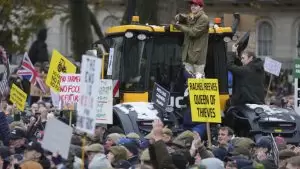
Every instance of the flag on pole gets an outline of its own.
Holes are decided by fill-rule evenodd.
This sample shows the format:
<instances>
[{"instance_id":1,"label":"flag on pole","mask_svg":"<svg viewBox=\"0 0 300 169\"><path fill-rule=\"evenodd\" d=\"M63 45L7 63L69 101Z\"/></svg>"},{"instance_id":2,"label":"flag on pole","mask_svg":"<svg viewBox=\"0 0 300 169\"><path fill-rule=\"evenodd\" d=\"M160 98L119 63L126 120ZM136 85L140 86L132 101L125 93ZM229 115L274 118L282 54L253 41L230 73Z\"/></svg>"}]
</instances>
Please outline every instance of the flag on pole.
<instances>
[{"instance_id":1,"label":"flag on pole","mask_svg":"<svg viewBox=\"0 0 300 169\"><path fill-rule=\"evenodd\" d=\"M32 63L27 53L25 53L23 59L21 66L17 72L17 75L23 78L24 79L26 79L39 88L40 88L43 93L46 93L46 86L43 80L40 76L38 72L35 69L35 68Z\"/></svg>"}]
</instances>

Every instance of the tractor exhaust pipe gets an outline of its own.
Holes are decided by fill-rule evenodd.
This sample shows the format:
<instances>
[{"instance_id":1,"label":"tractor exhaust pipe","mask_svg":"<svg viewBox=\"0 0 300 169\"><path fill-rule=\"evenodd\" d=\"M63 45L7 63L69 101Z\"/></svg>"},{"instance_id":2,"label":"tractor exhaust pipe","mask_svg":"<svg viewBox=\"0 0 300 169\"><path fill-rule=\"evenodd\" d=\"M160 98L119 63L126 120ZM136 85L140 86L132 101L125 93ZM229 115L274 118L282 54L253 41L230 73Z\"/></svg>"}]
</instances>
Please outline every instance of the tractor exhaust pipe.
<instances>
[{"instance_id":1,"label":"tractor exhaust pipe","mask_svg":"<svg viewBox=\"0 0 300 169\"><path fill-rule=\"evenodd\" d=\"M235 34L239 25L240 21L240 14L238 13L234 13L233 15L234 19L232 24L232 28L233 34Z\"/></svg>"}]
</instances>

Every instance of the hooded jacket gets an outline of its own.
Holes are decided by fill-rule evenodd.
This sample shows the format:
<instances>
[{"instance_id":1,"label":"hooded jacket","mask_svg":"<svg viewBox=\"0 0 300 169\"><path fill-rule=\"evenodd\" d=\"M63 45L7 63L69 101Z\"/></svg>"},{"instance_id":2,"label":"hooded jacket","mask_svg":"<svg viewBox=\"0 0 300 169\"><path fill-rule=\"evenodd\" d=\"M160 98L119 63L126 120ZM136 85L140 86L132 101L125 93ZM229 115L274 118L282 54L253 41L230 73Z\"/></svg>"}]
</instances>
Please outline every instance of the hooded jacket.
<instances>
[{"instance_id":1,"label":"hooded jacket","mask_svg":"<svg viewBox=\"0 0 300 169\"><path fill-rule=\"evenodd\" d=\"M230 56L228 59L228 70L231 71L235 79L234 90L231 100L231 105L233 106L247 104L245 103L252 104L264 104L265 94L264 86L265 76L263 65L263 61L262 60L258 58L254 58L251 62L246 65L242 66L239 66L234 63L234 59Z\"/></svg>"}]
</instances>

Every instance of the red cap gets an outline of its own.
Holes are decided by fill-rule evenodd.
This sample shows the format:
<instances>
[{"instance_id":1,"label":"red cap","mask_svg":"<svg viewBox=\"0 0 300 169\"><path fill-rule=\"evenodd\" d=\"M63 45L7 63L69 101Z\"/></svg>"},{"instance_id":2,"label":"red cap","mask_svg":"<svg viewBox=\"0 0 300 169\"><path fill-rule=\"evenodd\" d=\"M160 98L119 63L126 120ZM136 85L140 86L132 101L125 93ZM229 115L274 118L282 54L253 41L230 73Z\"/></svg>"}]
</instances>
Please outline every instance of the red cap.
<instances>
[{"instance_id":1,"label":"red cap","mask_svg":"<svg viewBox=\"0 0 300 169\"><path fill-rule=\"evenodd\" d=\"M204 3L203 0L189 0L189 3L198 5L202 7L203 5L204 7Z\"/></svg>"}]
</instances>

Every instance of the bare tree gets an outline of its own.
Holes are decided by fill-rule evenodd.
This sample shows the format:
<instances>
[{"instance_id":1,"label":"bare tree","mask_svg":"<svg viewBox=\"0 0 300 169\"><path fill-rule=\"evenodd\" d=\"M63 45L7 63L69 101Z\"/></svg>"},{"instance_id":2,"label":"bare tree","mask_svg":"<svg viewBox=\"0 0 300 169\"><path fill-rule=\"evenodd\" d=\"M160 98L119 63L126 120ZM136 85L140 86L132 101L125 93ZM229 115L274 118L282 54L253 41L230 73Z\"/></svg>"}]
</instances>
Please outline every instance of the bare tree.
<instances>
[{"instance_id":1,"label":"bare tree","mask_svg":"<svg viewBox=\"0 0 300 169\"><path fill-rule=\"evenodd\" d=\"M69 0L71 23L72 46L74 58L77 62L81 60L81 55L85 53L86 51L87 50L91 48L92 40L91 21L90 12L88 6L88 4L86 0Z\"/></svg>"}]
</instances>

